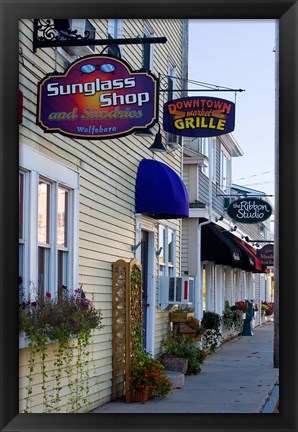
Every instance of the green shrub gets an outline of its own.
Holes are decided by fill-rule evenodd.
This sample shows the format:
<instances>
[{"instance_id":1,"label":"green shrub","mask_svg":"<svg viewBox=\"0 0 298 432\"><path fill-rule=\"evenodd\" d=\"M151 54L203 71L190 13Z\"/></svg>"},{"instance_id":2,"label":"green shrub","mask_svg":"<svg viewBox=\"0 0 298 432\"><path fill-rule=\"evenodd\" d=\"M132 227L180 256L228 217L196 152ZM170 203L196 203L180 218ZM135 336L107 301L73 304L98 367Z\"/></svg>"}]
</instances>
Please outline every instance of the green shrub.
<instances>
[{"instance_id":1,"label":"green shrub","mask_svg":"<svg viewBox=\"0 0 298 432\"><path fill-rule=\"evenodd\" d=\"M204 362L206 358L206 353L195 345L191 338L187 338L172 332L164 342L162 347L163 351L162 356L171 355L179 357L188 359L188 366L186 374L188 375L201 373L201 366Z\"/></svg>"}]
</instances>

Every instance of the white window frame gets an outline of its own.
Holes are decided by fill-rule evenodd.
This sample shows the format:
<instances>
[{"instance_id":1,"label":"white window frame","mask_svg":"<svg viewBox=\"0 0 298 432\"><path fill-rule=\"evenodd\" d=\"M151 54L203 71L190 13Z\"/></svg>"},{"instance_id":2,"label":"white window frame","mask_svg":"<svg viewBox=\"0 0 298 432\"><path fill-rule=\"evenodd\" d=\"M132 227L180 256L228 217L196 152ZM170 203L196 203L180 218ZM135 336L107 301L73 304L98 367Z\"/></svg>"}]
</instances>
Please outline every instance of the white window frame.
<instances>
[{"instance_id":1,"label":"white window frame","mask_svg":"<svg viewBox=\"0 0 298 432\"><path fill-rule=\"evenodd\" d=\"M176 276L176 231L169 227L163 225L159 225L159 240L158 238L159 250L161 246L163 248L160 252L158 262L159 260L159 276ZM173 262L169 263L169 253L168 249L170 234L174 235L173 236L172 249ZM161 232L163 236L164 242L161 242ZM163 261L160 260L163 259Z\"/></svg>"},{"instance_id":2,"label":"white window frame","mask_svg":"<svg viewBox=\"0 0 298 432\"><path fill-rule=\"evenodd\" d=\"M171 97L169 99L169 93L167 99L170 100L175 99L176 97L177 79L176 80L177 75L177 71L176 67L172 61L170 60L169 59L168 66L168 82L171 80L173 84Z\"/></svg>"},{"instance_id":3,"label":"white window frame","mask_svg":"<svg viewBox=\"0 0 298 432\"><path fill-rule=\"evenodd\" d=\"M203 165L201 165L201 171L208 179L209 177L209 138L207 137L203 137L199 139L199 153L200 153L204 156L205 156Z\"/></svg>"},{"instance_id":4,"label":"white window frame","mask_svg":"<svg viewBox=\"0 0 298 432\"><path fill-rule=\"evenodd\" d=\"M212 176L212 180L215 184L216 182L216 158L217 142L216 137L211 137L212 153L213 163Z\"/></svg>"},{"instance_id":5,"label":"white window frame","mask_svg":"<svg viewBox=\"0 0 298 432\"><path fill-rule=\"evenodd\" d=\"M223 192L227 193L230 190L231 186L231 156L226 149L222 146L221 145L220 154L220 188ZM224 163L225 160L225 165Z\"/></svg>"},{"instance_id":6,"label":"white window frame","mask_svg":"<svg viewBox=\"0 0 298 432\"><path fill-rule=\"evenodd\" d=\"M38 201L38 183L40 178L51 183L52 200L51 213L50 217L52 221L50 225L52 246L51 251L50 285L49 289L52 296L57 295L57 224L52 222L57 218L57 205L55 205L55 200L57 196L58 187L61 186L69 191L68 239L69 259L67 287L74 290L78 288L78 250L79 216L79 173L24 144L20 144L20 170L26 174L25 178L24 203L25 201L24 216L24 274L23 281L24 295L27 296L31 293L33 294L38 285L38 211L37 207Z\"/></svg>"},{"instance_id":7,"label":"white window frame","mask_svg":"<svg viewBox=\"0 0 298 432\"><path fill-rule=\"evenodd\" d=\"M107 30L108 34L108 37L112 37L114 39L118 39L123 37L123 19L108 19L108 26ZM123 56L123 45L120 45L119 48L121 56Z\"/></svg>"},{"instance_id":8,"label":"white window frame","mask_svg":"<svg viewBox=\"0 0 298 432\"><path fill-rule=\"evenodd\" d=\"M146 70L152 71L154 66L154 61L153 63L154 57L154 44L144 44L143 47L143 54L142 67L146 69L145 66L145 52L149 52L149 68ZM151 27L149 23L146 21L144 21L144 26L143 33L145 38L152 38L154 35L154 31ZM148 51L145 51L146 46Z\"/></svg>"}]
</instances>

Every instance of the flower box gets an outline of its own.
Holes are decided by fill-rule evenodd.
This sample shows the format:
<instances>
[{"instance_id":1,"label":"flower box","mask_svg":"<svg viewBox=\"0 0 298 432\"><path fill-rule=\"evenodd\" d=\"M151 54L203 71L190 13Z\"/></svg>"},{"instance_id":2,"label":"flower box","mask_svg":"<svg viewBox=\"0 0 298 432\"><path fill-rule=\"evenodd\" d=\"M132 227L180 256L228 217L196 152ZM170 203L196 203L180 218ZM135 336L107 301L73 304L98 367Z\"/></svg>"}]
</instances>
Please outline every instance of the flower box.
<instances>
[{"instance_id":1,"label":"flower box","mask_svg":"<svg viewBox=\"0 0 298 432\"><path fill-rule=\"evenodd\" d=\"M169 320L172 322L183 323L194 317L194 312L170 312L169 315Z\"/></svg>"}]
</instances>

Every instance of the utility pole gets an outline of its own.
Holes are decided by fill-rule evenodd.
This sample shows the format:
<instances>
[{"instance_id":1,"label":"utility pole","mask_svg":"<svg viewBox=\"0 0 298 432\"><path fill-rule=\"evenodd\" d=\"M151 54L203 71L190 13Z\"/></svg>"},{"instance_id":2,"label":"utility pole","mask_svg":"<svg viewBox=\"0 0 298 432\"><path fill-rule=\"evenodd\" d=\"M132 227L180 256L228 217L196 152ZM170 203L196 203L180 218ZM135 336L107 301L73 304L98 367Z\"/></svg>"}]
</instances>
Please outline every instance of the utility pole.
<instances>
[{"instance_id":1,"label":"utility pole","mask_svg":"<svg viewBox=\"0 0 298 432\"><path fill-rule=\"evenodd\" d=\"M279 368L279 24L276 20L275 29L275 151L275 199L274 232L274 347L273 358L274 368Z\"/></svg>"}]
</instances>

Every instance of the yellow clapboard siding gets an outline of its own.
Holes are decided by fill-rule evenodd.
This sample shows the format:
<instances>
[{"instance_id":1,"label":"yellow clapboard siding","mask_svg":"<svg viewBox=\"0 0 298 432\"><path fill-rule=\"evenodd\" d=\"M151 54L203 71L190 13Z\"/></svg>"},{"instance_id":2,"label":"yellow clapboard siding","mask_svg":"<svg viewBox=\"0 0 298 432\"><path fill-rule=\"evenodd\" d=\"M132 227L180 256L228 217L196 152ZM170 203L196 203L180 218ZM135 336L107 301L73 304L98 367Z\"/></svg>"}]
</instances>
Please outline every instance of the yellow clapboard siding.
<instances>
[{"instance_id":1,"label":"yellow clapboard siding","mask_svg":"<svg viewBox=\"0 0 298 432\"><path fill-rule=\"evenodd\" d=\"M92 361L90 361L90 409L110 400L112 373L112 263L121 258L128 261L134 257L130 247L135 244L136 227L135 210L135 186L137 170L142 158L155 159L167 164L179 174L181 169L181 148L172 153L154 155L149 149L155 138L139 137L133 134L122 138L107 140L85 140L75 139L55 133L45 134L36 124L37 97L36 92L38 80L28 69L34 67L24 60L27 67L20 66L20 87L24 94L24 120L20 127L20 142L30 146L80 173L79 203L79 284L83 284L87 297L93 300L94 306L102 310L105 327L100 331L95 332L92 341ZM182 21L177 19L173 20L161 20L147 19L156 36L166 36L169 41L165 44L157 44L154 48L154 64L153 73L162 75L162 87L167 87L168 59L174 62L177 69L177 77L181 77L181 47ZM61 73L64 69L64 60L58 52L56 61L53 49L38 49L36 53L32 53L32 38L33 20L20 20L20 45L24 53L36 67L36 74L42 78L44 73L52 73L55 68ZM20 409L24 409L26 380L29 349L20 349L20 364ZM155 334L155 354L159 353L161 342L168 329L167 313L157 311ZM123 58L131 65L132 69L140 69L142 61L142 45L123 47ZM38 395L32 399L33 412L42 412L42 378L40 372L40 361L37 359L34 387ZM143 34L144 19L129 19L124 22L123 31L127 38L129 34L134 36ZM177 239L176 260L179 273L180 235L180 221L160 221L176 230ZM107 27L107 19L91 20L97 31L97 36L106 37ZM68 408L67 402L68 396L67 378L63 377L64 387L62 393L61 412L67 412ZM54 345L50 345L47 367L50 374L54 372ZM159 100L160 113L165 100L166 93ZM81 412L88 412L88 407L84 407ZM158 296L158 286L156 292L156 305ZM159 247L156 239L155 250ZM155 125L153 132L158 131ZM97 53L102 49L98 46ZM155 269L158 271L158 261Z\"/></svg>"}]
</instances>

